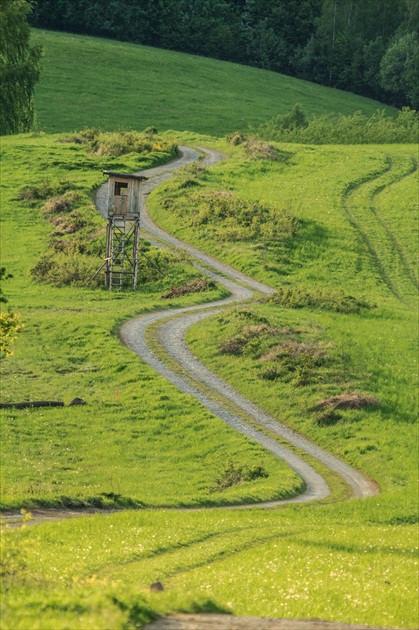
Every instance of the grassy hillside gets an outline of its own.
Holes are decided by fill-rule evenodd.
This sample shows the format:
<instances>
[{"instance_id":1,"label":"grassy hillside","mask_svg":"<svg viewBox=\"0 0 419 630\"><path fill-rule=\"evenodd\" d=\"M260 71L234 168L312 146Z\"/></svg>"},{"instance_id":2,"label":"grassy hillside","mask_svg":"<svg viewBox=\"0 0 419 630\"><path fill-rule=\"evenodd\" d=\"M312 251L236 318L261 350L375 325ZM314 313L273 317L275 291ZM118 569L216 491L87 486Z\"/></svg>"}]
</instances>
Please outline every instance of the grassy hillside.
<instances>
[{"instance_id":1,"label":"grassy hillside","mask_svg":"<svg viewBox=\"0 0 419 630\"><path fill-rule=\"evenodd\" d=\"M76 396L86 399L87 407L54 409L10 410L2 412L2 509L17 507L128 505L173 506L252 501L296 492L301 487L298 478L283 465L225 426L223 422L200 408L199 404L179 393L123 347L117 336L118 324L134 314L165 307L168 303L160 297L166 290L197 274L188 263L174 264L167 276L157 281L144 283L143 257L139 272L141 285L138 294L115 294L103 289L88 289L85 285L57 287L36 283L29 272L49 249L72 242L57 233L61 226L45 221L45 206L52 203L50 189L59 181L69 182L71 191L89 193L73 211L90 220L91 188L104 179L100 171L110 164L131 172L161 159L160 154L97 157L89 153L84 145L60 142L61 137L5 137L3 167L2 262L13 275L5 290L12 308L22 314L25 330L13 356L2 363L2 402L16 402L28 400L61 400L67 403ZM211 490L232 452L238 466L263 464L269 468L269 477L219 492ZM204 294L179 299L179 303L213 299L226 293L218 289ZM40 198L31 202L19 199L21 190L36 190ZM77 253L68 257L68 263L76 269L81 257ZM93 226L95 233L103 229L105 222L99 217ZM99 269L104 255L102 251L102 257L94 258L92 271ZM87 248L84 232L83 249Z\"/></svg>"},{"instance_id":2,"label":"grassy hillside","mask_svg":"<svg viewBox=\"0 0 419 630\"><path fill-rule=\"evenodd\" d=\"M11 308L21 313L25 327L12 356L1 364L4 401L84 397L87 407L2 411L2 508L48 506L103 506L138 509L41 525L4 533L2 628L13 630L116 629L140 627L158 614L180 610L328 620L405 628L418 627L417 576L416 410L417 196L416 148L411 146L328 146L274 145L275 151L231 145L212 137L180 132L159 136L152 152L115 156L94 154L86 145L43 134L3 138L2 221L2 262L13 275L3 286ZM30 271L50 249L62 275L65 248L97 265L104 224L94 212L91 198L105 168L134 171L169 159L172 141L224 150L229 159L206 171L193 166L149 197L150 210L162 227L278 289L275 299L240 307L193 327L187 337L194 353L236 387L279 418L377 481L382 494L366 500L349 500L344 483L328 473L332 496L320 505L284 506L280 509L176 511L164 507L222 505L290 495L302 490L300 480L261 448L236 433L152 371L121 345L116 332L123 321L140 313L167 307L163 292L197 274L188 259L174 256L167 279L148 278L144 266L139 292L118 294L79 285L57 287L36 281ZM107 129L156 127L211 131L215 135L260 122L300 102L309 113L374 111L376 103L263 71L158 50L71 35L34 32L46 47L43 77L37 94L40 128L67 132L88 125ZM214 491L230 466L261 466L269 475ZM367 408L316 407L320 402L356 392L379 402ZM226 294L218 287L208 292L179 298L171 306L214 300ZM163 593L150 594L149 585L159 579L166 585Z\"/></svg>"},{"instance_id":3,"label":"grassy hillside","mask_svg":"<svg viewBox=\"0 0 419 630\"><path fill-rule=\"evenodd\" d=\"M295 103L300 103L308 114L326 114L332 112L347 114L360 110L366 114L373 114L378 108L393 112L391 108L371 100L275 73L205 58L130 44L69 34L34 30L33 41L45 47L41 78L36 91L36 104L39 128L48 132L72 131L87 126L96 126L106 130L123 129L142 129L150 125L163 129L187 130L215 135L220 135L263 122L275 115L288 112Z\"/></svg>"},{"instance_id":4,"label":"grassy hillside","mask_svg":"<svg viewBox=\"0 0 419 630\"><path fill-rule=\"evenodd\" d=\"M214 145L230 154L230 159L207 172L191 169L151 196L152 212L174 232L277 287L299 286L298 299L308 291L314 303L295 310L290 296L284 302L256 303L190 329L192 350L238 388L273 413L378 481L383 494L367 500L339 502L346 493L331 476L332 501L322 506L288 506L275 511L174 513L170 511L143 510L42 525L6 535L4 628L107 628L137 627L158 613L177 610L227 611L235 614L324 619L410 628L417 626L416 575L416 477L414 409L415 359L414 277L411 272L414 231L409 202L414 200L415 177L411 147L279 147L293 154L289 161L250 160L239 148L186 133L178 141ZM2 424L4 448L3 482L4 506L58 505L168 506L219 503L278 496L298 490L298 480L281 464L233 432L188 397L179 393L121 346L114 332L121 321L145 310L161 308L164 281L144 286L136 296L77 288L56 288L31 281L28 269L49 244L51 227L40 214L44 199L32 205L17 200L19 189L11 176L4 179L5 212L2 233L6 264L14 276L6 290L12 307L21 311L26 327L13 356L4 365L4 398L86 398L88 407L4 412ZM5 139L6 166L19 175L20 184L50 183L66 176L79 191L97 185L105 159L88 155L83 145L57 142L58 137L28 136ZM269 230L249 239L235 240L239 234L221 220L199 227L209 189L213 198L235 195L253 204L261 198L272 213L280 199L283 212L274 215L286 225L292 214L298 220L295 231L270 241ZM270 476L213 493L208 491L231 456L236 465L263 465ZM379 407L323 414L309 410L320 400L353 390L379 398ZM273 357L271 366L283 371L281 377L261 379L259 374L268 364L260 358L284 343L292 352L284 364ZM186 212L180 222L175 209L192 195L200 199L192 231ZM223 353L218 345L240 335L245 339L240 355ZM404 225L399 234L394 216L401 184L404 191ZM122 168L141 168L141 161L133 154L118 159ZM184 262L167 281L168 285L193 273ZM150 596L148 584L162 579L168 591ZM267 341L260 323L277 330ZM394 250L386 246L389 233L399 246ZM250 324L261 335L246 338ZM308 349L308 356L295 351L299 343ZM217 290L204 297L210 300L223 292ZM290 361L296 354L304 359L303 364ZM309 357L328 357L315 365Z\"/></svg>"},{"instance_id":5,"label":"grassy hillside","mask_svg":"<svg viewBox=\"0 0 419 630\"><path fill-rule=\"evenodd\" d=\"M403 493L413 491L416 475L416 454L409 448L416 415L416 313L418 282L414 246L418 236L415 194L417 187L417 167L414 146L314 147L281 144L280 151L289 153L286 162L250 159L241 148L235 149L235 157L211 169L189 174L187 192L181 174L154 193L148 202L153 216L168 231L278 289L275 298L242 313L236 310L193 327L188 334L192 349L226 379L278 417L364 471L407 506ZM378 398L381 404L375 409L330 413L330 419L313 412L313 405L356 389ZM264 211L267 226L280 225L279 233L272 236L260 221ZM397 464L388 464L397 439ZM298 223L287 233L287 217L294 217ZM406 485L401 493L397 479L402 476ZM403 195L395 194L403 185ZM249 212L254 220L249 228Z\"/></svg>"}]
</instances>

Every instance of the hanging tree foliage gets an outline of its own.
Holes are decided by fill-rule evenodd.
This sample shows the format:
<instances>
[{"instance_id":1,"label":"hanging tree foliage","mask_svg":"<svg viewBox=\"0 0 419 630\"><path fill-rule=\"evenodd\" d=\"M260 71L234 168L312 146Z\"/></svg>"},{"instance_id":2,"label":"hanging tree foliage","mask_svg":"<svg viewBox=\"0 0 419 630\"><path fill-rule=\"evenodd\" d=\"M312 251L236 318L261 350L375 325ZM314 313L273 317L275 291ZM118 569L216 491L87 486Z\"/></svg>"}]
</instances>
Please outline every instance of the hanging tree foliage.
<instances>
[{"instance_id":1,"label":"hanging tree foliage","mask_svg":"<svg viewBox=\"0 0 419 630\"><path fill-rule=\"evenodd\" d=\"M22 324L20 315L9 310L0 312L0 360L13 354L10 345L17 341L18 335L22 332L24 325ZM0 307L8 301L4 295L1 286L2 281L13 277L12 275L7 273L5 267L0 267Z\"/></svg>"},{"instance_id":2,"label":"hanging tree foliage","mask_svg":"<svg viewBox=\"0 0 419 630\"><path fill-rule=\"evenodd\" d=\"M33 93L35 84L39 77L39 61L43 50L38 46L30 47L30 31L27 20L29 14L31 10L31 3L26 0L0 0L0 135L4 135L29 131L32 127L34 115Z\"/></svg>"}]
</instances>

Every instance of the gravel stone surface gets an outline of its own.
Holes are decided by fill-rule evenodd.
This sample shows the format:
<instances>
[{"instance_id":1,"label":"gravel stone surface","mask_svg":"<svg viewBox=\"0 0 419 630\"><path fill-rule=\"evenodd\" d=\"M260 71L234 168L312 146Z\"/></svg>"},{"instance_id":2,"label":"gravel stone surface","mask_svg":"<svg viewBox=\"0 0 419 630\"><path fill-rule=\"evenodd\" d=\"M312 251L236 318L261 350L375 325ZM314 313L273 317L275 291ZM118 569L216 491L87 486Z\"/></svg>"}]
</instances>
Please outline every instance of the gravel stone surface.
<instances>
[{"instance_id":1,"label":"gravel stone surface","mask_svg":"<svg viewBox=\"0 0 419 630\"><path fill-rule=\"evenodd\" d=\"M344 623L324 621L318 619L306 620L284 619L278 619L255 617L236 617L228 615L212 614L198 614L192 615L181 614L173 616L162 618L146 626L148 630L382 630L375 626L354 625ZM386 630L395 630L388 627Z\"/></svg>"}]
</instances>

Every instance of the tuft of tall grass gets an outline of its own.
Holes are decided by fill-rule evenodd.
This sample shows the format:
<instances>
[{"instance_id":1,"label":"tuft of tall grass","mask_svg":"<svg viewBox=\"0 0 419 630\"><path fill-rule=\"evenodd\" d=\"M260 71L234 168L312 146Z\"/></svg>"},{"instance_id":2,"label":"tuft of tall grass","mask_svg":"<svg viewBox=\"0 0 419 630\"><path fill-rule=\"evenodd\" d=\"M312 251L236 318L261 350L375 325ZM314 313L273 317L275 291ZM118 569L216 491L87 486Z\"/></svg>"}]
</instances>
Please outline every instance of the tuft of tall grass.
<instances>
[{"instance_id":1,"label":"tuft of tall grass","mask_svg":"<svg viewBox=\"0 0 419 630\"><path fill-rule=\"evenodd\" d=\"M272 297L268 298L269 303L275 304L297 309L306 308L311 308L335 311L339 313L359 313L363 310L371 309L375 306L369 302L350 295L346 295L343 291L320 288L309 288L302 286L290 285L286 285L279 288Z\"/></svg>"}]
</instances>

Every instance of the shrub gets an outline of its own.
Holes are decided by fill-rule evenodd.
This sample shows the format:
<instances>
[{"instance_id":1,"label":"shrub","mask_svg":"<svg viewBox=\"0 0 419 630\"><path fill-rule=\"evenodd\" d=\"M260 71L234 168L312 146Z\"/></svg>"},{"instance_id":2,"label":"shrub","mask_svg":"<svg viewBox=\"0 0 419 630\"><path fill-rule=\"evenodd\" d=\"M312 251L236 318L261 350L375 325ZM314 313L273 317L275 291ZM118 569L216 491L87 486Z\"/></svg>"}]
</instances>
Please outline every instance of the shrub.
<instances>
[{"instance_id":1,"label":"shrub","mask_svg":"<svg viewBox=\"0 0 419 630\"><path fill-rule=\"evenodd\" d=\"M13 355L13 351L10 346L17 341L19 335L24 328L20 314L7 311L0 312L0 359Z\"/></svg>"},{"instance_id":2,"label":"shrub","mask_svg":"<svg viewBox=\"0 0 419 630\"><path fill-rule=\"evenodd\" d=\"M252 130L254 135L265 141L292 142L311 144L336 144L417 143L419 136L419 113L407 107L403 108L395 118L386 115L384 111L378 111L369 118L360 111L350 115L341 114L337 116L333 114L314 116L307 122L304 112L296 105L290 114L275 117Z\"/></svg>"},{"instance_id":3,"label":"shrub","mask_svg":"<svg viewBox=\"0 0 419 630\"><path fill-rule=\"evenodd\" d=\"M139 267L138 278L140 284L154 282L169 274L174 269L175 265L180 265L189 262L189 255L179 250L165 250L155 247L145 248L144 243L140 250L143 254L139 259Z\"/></svg>"},{"instance_id":4,"label":"shrub","mask_svg":"<svg viewBox=\"0 0 419 630\"><path fill-rule=\"evenodd\" d=\"M230 458L224 463L222 463L216 479L214 483L210 488L210 492L219 492L234 485L240 484L248 481L252 481L259 478L267 478L269 475L262 465L255 465L251 467L236 465Z\"/></svg>"},{"instance_id":5,"label":"shrub","mask_svg":"<svg viewBox=\"0 0 419 630\"><path fill-rule=\"evenodd\" d=\"M201 182L206 179L206 171L201 165L196 163L193 163L182 168L179 172L177 176L175 185L177 190L182 190L193 187L199 186ZM172 198L172 202L174 201Z\"/></svg>"},{"instance_id":6,"label":"shrub","mask_svg":"<svg viewBox=\"0 0 419 630\"><path fill-rule=\"evenodd\" d=\"M323 346L311 342L309 343L298 342L289 338L284 342L270 348L267 353L263 354L260 358L262 367L259 373L259 377L265 380L275 380L280 378L286 381L291 381L297 386L305 385L311 382L314 376L319 376L319 370L327 363L331 361Z\"/></svg>"},{"instance_id":7,"label":"shrub","mask_svg":"<svg viewBox=\"0 0 419 630\"><path fill-rule=\"evenodd\" d=\"M343 313L358 313L363 309L370 309L375 306L365 301L346 294L338 290L334 291L323 289L308 289L304 287L293 285L286 285L275 291L277 292L266 301L295 309L306 308L315 308Z\"/></svg>"},{"instance_id":8,"label":"shrub","mask_svg":"<svg viewBox=\"0 0 419 630\"><path fill-rule=\"evenodd\" d=\"M217 319L220 324L227 324L235 320L243 320L249 323L259 324L263 323L265 324L269 324L269 320L262 315L256 312L252 309L247 307L236 307L229 310L223 312L219 314Z\"/></svg>"},{"instance_id":9,"label":"shrub","mask_svg":"<svg viewBox=\"0 0 419 630\"><path fill-rule=\"evenodd\" d=\"M66 252L62 252L43 254L31 270L32 277L37 281L53 285L58 287L71 285L78 286L86 286L90 279L99 267L102 261L94 257L80 254L72 251ZM91 286L98 286L101 282L101 278L97 277Z\"/></svg>"},{"instance_id":10,"label":"shrub","mask_svg":"<svg viewBox=\"0 0 419 630\"><path fill-rule=\"evenodd\" d=\"M148 127L144 129L143 133L147 136L151 138L155 135L158 134L158 131L156 127L154 126L148 126Z\"/></svg>"},{"instance_id":11,"label":"shrub","mask_svg":"<svg viewBox=\"0 0 419 630\"><path fill-rule=\"evenodd\" d=\"M246 137L240 132L235 132L227 136L227 140L231 145L236 146L237 146L244 143L246 139Z\"/></svg>"},{"instance_id":12,"label":"shrub","mask_svg":"<svg viewBox=\"0 0 419 630\"><path fill-rule=\"evenodd\" d=\"M245 327L237 334L221 343L218 348L220 352L227 354L240 354L251 341L264 337L271 336L278 334L278 330L269 326L266 324L260 324L256 325L250 325Z\"/></svg>"}]
</instances>

